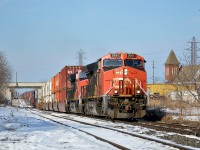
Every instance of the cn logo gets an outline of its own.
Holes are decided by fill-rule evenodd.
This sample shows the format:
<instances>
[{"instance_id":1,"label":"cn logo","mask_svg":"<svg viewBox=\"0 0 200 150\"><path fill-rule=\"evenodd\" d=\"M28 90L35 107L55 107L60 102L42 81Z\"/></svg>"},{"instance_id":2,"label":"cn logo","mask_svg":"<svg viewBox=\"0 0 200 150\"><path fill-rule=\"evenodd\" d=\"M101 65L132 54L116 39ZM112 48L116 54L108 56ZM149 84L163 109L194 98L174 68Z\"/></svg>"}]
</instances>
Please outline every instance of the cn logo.
<instances>
[{"instance_id":1,"label":"cn logo","mask_svg":"<svg viewBox=\"0 0 200 150\"><path fill-rule=\"evenodd\" d=\"M68 74L72 74L73 72L72 71L68 71Z\"/></svg>"}]
</instances>

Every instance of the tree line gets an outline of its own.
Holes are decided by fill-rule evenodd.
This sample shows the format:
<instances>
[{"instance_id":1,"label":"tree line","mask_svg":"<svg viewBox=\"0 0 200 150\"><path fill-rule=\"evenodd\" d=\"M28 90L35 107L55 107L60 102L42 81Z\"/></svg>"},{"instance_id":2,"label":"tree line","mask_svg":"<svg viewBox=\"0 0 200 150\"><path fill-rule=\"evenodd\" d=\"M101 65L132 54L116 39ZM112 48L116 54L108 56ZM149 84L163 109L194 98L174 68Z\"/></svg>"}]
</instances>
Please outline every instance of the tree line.
<instances>
[{"instance_id":1,"label":"tree line","mask_svg":"<svg viewBox=\"0 0 200 150\"><path fill-rule=\"evenodd\" d=\"M8 62L6 58L6 55L2 52L0 52L0 103L4 103L6 101L4 95L4 89L7 83L11 81L12 75L12 68Z\"/></svg>"}]
</instances>

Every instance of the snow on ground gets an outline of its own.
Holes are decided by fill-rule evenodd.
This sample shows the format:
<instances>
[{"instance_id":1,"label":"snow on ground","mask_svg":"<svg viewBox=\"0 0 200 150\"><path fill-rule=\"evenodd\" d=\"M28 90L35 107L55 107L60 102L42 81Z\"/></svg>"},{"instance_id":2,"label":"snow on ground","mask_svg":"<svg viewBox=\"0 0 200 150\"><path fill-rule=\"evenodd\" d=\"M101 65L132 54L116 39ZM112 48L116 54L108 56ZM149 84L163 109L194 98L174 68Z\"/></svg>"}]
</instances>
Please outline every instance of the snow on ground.
<instances>
[{"instance_id":1,"label":"snow on ground","mask_svg":"<svg viewBox=\"0 0 200 150\"><path fill-rule=\"evenodd\" d=\"M182 119L186 120L195 121L200 121L200 115L198 116L187 116Z\"/></svg>"},{"instance_id":2,"label":"snow on ground","mask_svg":"<svg viewBox=\"0 0 200 150\"><path fill-rule=\"evenodd\" d=\"M0 150L33 150L37 149L48 150L58 150L70 149L74 150L79 149L88 150L93 149L97 150L108 149L116 149L116 148L106 143L100 141L84 133L78 131L69 127L63 126L38 116L25 109L22 109L10 107L0 107ZM87 126L70 121L65 120L56 118L62 122L92 133L96 135L109 138L124 143L124 146L133 149L141 149L146 150L153 149L151 150L170 149L175 149L170 147L157 143L133 137L126 135L122 135L118 133L111 134L110 132L106 132L101 129L94 128L89 126ZM117 128L121 130L138 133L139 134L144 134L148 132L152 132L148 129L135 126L128 125L121 123L115 123L84 117L73 115L72 114L56 113L52 112L52 114L60 116L66 116L70 118L74 118L86 122L93 123L103 125L108 127ZM36 110L38 114L45 113Z\"/></svg>"},{"instance_id":3,"label":"snow on ground","mask_svg":"<svg viewBox=\"0 0 200 150\"><path fill-rule=\"evenodd\" d=\"M88 135L79 132L67 127L62 126L47 120L41 118L33 114L29 113L25 110L8 107L0 107L0 146L0 150L36 150L40 149L44 150L48 149L52 150L73 149L77 150L84 149L94 149L98 150L103 149L115 149L113 146L97 140Z\"/></svg>"},{"instance_id":4,"label":"snow on ground","mask_svg":"<svg viewBox=\"0 0 200 150\"><path fill-rule=\"evenodd\" d=\"M145 128L143 127L130 125L122 123L118 123L114 122L115 123L108 121L103 121L98 119L90 118L83 116L79 116L71 114L67 114L67 115L63 113L49 112L52 114L58 116L64 116L76 120L93 124L95 124L107 127L113 128L127 132L128 132L145 136L153 138L158 140L165 141L167 141L166 140L159 138L162 136L166 136L177 135L177 133L169 132L156 131L152 129ZM184 138L184 136L192 139L196 139L196 140L200 141L200 138L192 135L182 135ZM188 148L194 149L196 148L189 147ZM141 148L143 148L142 144L140 147ZM140 140L142 139L137 139ZM158 149L160 148L159 146ZM136 139L135 141L137 141Z\"/></svg>"},{"instance_id":5,"label":"snow on ground","mask_svg":"<svg viewBox=\"0 0 200 150\"><path fill-rule=\"evenodd\" d=\"M111 131L109 130L96 127L91 127L90 125L86 125L82 124L72 121L61 118L54 117L46 115L49 117L54 120L56 119L58 121L73 127L78 128L82 130L86 131L92 134L97 135L102 138L106 138L106 139L124 146L130 149L145 149L160 150L160 148L165 149L175 149L155 142L142 139L128 135L123 134L115 131ZM84 117L83 122L88 122L88 119L90 118ZM75 117L77 120L81 120L77 118L76 117L76 116ZM65 114L65 116L68 116L68 114Z\"/></svg>"},{"instance_id":6,"label":"snow on ground","mask_svg":"<svg viewBox=\"0 0 200 150\"><path fill-rule=\"evenodd\" d=\"M179 109L173 109L165 108L161 110L167 113L165 114L169 114L173 115L174 120L175 119L177 119L181 117L179 116L183 116L183 119L187 121L200 121L200 108L196 107L194 107L190 109L183 109L182 111L182 115L181 114L181 110Z\"/></svg>"},{"instance_id":7,"label":"snow on ground","mask_svg":"<svg viewBox=\"0 0 200 150\"><path fill-rule=\"evenodd\" d=\"M13 99L12 102L12 106L21 107L21 108L24 107L33 107L29 104L27 104L27 102L23 99Z\"/></svg>"}]
</instances>

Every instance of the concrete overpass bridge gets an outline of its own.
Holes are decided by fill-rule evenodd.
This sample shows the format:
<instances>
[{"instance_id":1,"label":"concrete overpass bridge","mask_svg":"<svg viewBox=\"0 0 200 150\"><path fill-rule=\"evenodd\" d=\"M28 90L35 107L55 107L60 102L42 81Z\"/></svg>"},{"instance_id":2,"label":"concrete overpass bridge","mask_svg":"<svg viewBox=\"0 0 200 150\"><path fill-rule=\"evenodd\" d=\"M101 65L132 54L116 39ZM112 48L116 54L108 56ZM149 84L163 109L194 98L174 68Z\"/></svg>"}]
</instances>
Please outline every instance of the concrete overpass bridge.
<instances>
[{"instance_id":1,"label":"concrete overpass bridge","mask_svg":"<svg viewBox=\"0 0 200 150\"><path fill-rule=\"evenodd\" d=\"M45 82L16 82L18 83L14 82L9 82L11 83L8 83L6 87L9 88L19 88L17 89L22 88L40 88L44 86L45 84Z\"/></svg>"},{"instance_id":2,"label":"concrete overpass bridge","mask_svg":"<svg viewBox=\"0 0 200 150\"><path fill-rule=\"evenodd\" d=\"M11 100L12 98L11 94L10 89L14 88L17 89L21 89L25 88L24 89L28 88L35 89L41 89L44 85L45 87L45 82L10 82L9 84L8 82L4 90L3 89L3 93L6 98L6 99Z\"/></svg>"}]
</instances>

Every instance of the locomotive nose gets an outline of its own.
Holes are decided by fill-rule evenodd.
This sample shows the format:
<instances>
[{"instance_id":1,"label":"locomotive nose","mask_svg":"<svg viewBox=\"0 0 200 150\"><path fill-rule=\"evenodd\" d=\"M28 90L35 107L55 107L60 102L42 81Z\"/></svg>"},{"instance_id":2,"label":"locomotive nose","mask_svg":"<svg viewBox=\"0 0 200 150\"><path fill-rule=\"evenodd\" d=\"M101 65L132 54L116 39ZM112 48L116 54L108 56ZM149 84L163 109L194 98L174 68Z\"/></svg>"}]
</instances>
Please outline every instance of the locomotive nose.
<instances>
[{"instance_id":1,"label":"locomotive nose","mask_svg":"<svg viewBox=\"0 0 200 150\"><path fill-rule=\"evenodd\" d=\"M117 69L115 72L115 78L113 80L113 85L114 89L113 90L113 94L117 95L120 94L132 94L132 88L131 84L132 86L132 80L131 82L129 75L130 77L130 69L128 68L120 68L122 69Z\"/></svg>"}]
</instances>

